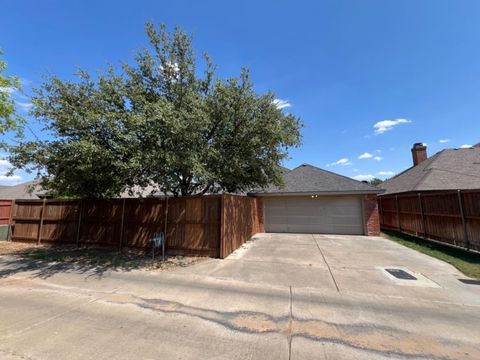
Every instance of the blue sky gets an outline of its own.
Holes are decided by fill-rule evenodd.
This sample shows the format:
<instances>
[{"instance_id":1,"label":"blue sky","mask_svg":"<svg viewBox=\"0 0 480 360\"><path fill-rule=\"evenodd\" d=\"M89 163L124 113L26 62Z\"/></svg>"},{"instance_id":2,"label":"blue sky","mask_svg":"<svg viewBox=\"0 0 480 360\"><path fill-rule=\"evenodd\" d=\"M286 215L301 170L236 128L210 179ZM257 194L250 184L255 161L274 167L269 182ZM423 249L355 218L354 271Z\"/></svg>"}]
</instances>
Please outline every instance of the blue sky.
<instances>
[{"instance_id":1,"label":"blue sky","mask_svg":"<svg viewBox=\"0 0 480 360\"><path fill-rule=\"evenodd\" d=\"M445 148L479 143L480 95L480 1L407 0L395 1L378 0L286 1L245 1L239 2L217 1L91 1L17 0L3 3L0 15L0 46L9 65L8 72L22 77L27 93L30 87L38 86L43 74L54 73L65 80L71 78L78 67L91 71L103 69L110 63L117 66L123 61L130 61L137 50L146 44L144 25L145 21L162 22L170 26L179 25L194 36L194 46L199 55L205 50L213 57L221 76L237 76L242 66L249 67L258 92L273 90L288 106L283 110L300 116L305 124L302 147L291 151L291 158L283 164L291 168L305 162L359 179L374 177L386 178L411 166L410 148L415 141L427 143L429 155ZM0 173L0 184L10 184L31 179L32 175L20 172L8 180ZM16 93L20 113L28 109L28 99ZM0 161L0 172L8 165ZM33 123L34 132L41 131Z\"/></svg>"}]
</instances>

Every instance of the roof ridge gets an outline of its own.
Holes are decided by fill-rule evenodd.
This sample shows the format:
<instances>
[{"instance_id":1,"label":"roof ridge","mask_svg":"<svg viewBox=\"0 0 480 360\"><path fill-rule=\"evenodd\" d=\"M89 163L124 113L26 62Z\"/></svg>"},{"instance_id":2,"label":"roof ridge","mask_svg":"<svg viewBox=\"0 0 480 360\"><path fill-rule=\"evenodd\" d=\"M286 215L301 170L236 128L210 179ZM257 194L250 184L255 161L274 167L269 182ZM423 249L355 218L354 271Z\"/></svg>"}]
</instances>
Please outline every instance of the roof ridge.
<instances>
[{"instance_id":1,"label":"roof ridge","mask_svg":"<svg viewBox=\"0 0 480 360\"><path fill-rule=\"evenodd\" d=\"M395 179L404 174L420 165L428 166L435 162L440 154L446 150L450 150L448 149L444 149L427 158L424 162L414 165L410 167L390 178L384 181L384 183L386 183L394 179ZM426 168L421 170L422 171L426 171L430 168ZM428 161L429 163L427 164L423 164L423 163Z\"/></svg>"},{"instance_id":2,"label":"roof ridge","mask_svg":"<svg viewBox=\"0 0 480 360\"><path fill-rule=\"evenodd\" d=\"M304 163L291 170L292 171L293 171L303 166L309 166L313 168L321 171L326 172L333 175L341 177L351 181L356 182L363 183L361 184L367 185L373 189L378 190L379 188L372 185L367 182L360 181L344 175L327 170L307 163Z\"/></svg>"},{"instance_id":3,"label":"roof ridge","mask_svg":"<svg viewBox=\"0 0 480 360\"><path fill-rule=\"evenodd\" d=\"M420 185L420 184L424 182L430 174L432 169L433 168L427 168L422 170L424 173L420 178L416 184L411 188L414 190L416 190Z\"/></svg>"}]
</instances>

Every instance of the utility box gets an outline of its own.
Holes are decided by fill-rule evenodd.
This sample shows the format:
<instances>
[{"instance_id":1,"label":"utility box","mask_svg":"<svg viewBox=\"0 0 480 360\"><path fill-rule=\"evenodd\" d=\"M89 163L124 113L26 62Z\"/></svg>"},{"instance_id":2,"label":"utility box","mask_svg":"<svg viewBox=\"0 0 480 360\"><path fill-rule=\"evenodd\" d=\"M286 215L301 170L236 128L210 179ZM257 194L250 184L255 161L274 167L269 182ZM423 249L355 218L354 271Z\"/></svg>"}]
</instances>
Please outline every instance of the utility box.
<instances>
[{"instance_id":1,"label":"utility box","mask_svg":"<svg viewBox=\"0 0 480 360\"><path fill-rule=\"evenodd\" d=\"M5 240L9 239L8 238L9 229L9 225L0 225L0 241Z\"/></svg>"}]
</instances>

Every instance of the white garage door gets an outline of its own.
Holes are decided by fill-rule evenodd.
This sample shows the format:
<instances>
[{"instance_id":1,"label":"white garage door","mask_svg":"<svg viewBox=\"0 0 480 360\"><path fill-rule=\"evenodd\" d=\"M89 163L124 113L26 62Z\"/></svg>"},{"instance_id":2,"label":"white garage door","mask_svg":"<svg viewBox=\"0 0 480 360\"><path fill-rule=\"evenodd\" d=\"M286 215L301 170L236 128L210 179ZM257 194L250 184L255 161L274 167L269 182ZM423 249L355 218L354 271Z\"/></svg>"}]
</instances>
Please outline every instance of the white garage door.
<instances>
[{"instance_id":1,"label":"white garage door","mask_svg":"<svg viewBox=\"0 0 480 360\"><path fill-rule=\"evenodd\" d=\"M357 197L317 197L319 198L303 197L288 198L264 198L265 224L265 232L337 234L364 234L361 199Z\"/></svg>"}]
</instances>

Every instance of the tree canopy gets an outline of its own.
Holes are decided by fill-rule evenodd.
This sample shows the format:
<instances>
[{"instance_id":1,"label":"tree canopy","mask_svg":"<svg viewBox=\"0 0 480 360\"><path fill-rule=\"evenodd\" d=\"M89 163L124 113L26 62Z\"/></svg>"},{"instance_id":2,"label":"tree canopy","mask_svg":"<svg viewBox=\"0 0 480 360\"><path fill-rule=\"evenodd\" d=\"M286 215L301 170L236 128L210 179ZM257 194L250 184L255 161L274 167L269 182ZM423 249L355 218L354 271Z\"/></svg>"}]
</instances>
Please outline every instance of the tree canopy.
<instances>
[{"instance_id":1,"label":"tree canopy","mask_svg":"<svg viewBox=\"0 0 480 360\"><path fill-rule=\"evenodd\" d=\"M21 131L23 119L16 115L14 100L11 95L13 91L20 90L20 83L18 78L14 76L8 76L4 75L7 65L5 61L0 59L0 135L4 135L7 131ZM4 140L0 140L0 146L5 146ZM4 55L0 49L0 56Z\"/></svg>"},{"instance_id":2,"label":"tree canopy","mask_svg":"<svg viewBox=\"0 0 480 360\"><path fill-rule=\"evenodd\" d=\"M125 190L153 186L158 191L178 196L224 191L228 192L243 191L272 184L282 185L280 162L288 156L288 148L298 146L301 140L300 130L302 125L300 119L277 108L274 93L256 94L248 70L243 68L239 77L222 79L216 75L216 68L207 54L200 65L192 49L191 37L179 28L169 33L163 24L157 27L149 23L145 26L150 45L138 53L133 64L124 64L119 72L112 67L101 73L93 75L80 71L74 80L64 81L55 76L48 77L34 95L31 115L44 124L44 131L50 135L47 140L23 141L10 149L10 160L15 167L37 172L43 186L57 196L105 198L118 196Z\"/></svg>"},{"instance_id":3,"label":"tree canopy","mask_svg":"<svg viewBox=\"0 0 480 360\"><path fill-rule=\"evenodd\" d=\"M382 182L383 184L383 180L382 180L378 178L374 178L368 182L370 183L370 184L374 186L377 186L381 184Z\"/></svg>"}]
</instances>

